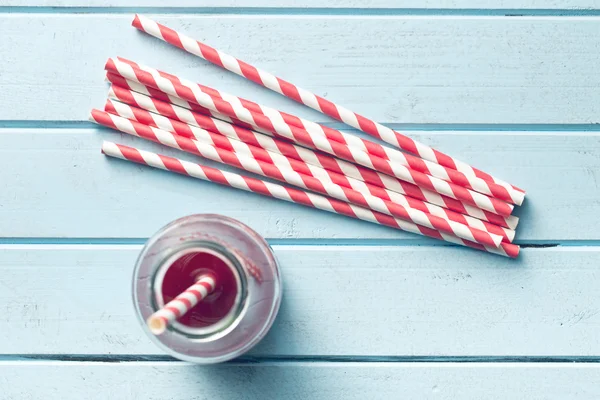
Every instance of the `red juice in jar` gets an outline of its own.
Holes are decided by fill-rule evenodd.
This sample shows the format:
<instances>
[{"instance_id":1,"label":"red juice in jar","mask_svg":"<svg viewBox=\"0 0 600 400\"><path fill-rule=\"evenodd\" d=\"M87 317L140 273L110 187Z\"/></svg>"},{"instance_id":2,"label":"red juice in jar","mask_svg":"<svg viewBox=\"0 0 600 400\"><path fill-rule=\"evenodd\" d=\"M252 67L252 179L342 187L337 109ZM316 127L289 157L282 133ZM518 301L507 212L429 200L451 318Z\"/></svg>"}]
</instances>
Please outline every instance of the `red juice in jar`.
<instances>
[{"instance_id":1,"label":"red juice in jar","mask_svg":"<svg viewBox=\"0 0 600 400\"><path fill-rule=\"evenodd\" d=\"M227 217L211 214L200 214L181 218L164 227L149 240L138 258L133 279L133 295L138 316L151 340L176 358L199 363L214 363L229 360L246 352L262 339L274 321L281 299L281 284L277 262L270 247L258 234L240 222ZM183 299L180 305L185 308L185 312L168 324L162 333L158 334L146 324L147 320L166 306L176 303L176 299ZM204 290L200 301L195 305L181 295L202 277L214 277L214 286L207 286L210 290Z\"/></svg>"},{"instance_id":2,"label":"red juice in jar","mask_svg":"<svg viewBox=\"0 0 600 400\"><path fill-rule=\"evenodd\" d=\"M168 303L194 284L198 277L210 272L214 277L216 284L214 289L194 307L177 320L183 327L200 328L212 325L226 318L232 311L235 304L239 301L238 290L240 283L229 261L214 250L198 248L187 251L166 268L166 272L161 277L160 282L156 282L164 303Z\"/></svg>"}]
</instances>

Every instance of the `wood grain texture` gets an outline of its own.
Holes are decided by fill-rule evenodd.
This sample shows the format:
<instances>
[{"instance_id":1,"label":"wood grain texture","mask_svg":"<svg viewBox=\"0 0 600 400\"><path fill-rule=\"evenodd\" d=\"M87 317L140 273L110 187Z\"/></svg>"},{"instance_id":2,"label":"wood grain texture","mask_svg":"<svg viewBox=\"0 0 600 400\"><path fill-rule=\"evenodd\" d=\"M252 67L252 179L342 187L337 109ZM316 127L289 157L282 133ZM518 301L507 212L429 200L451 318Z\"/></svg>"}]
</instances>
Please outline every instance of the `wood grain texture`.
<instances>
[{"instance_id":1,"label":"wood grain texture","mask_svg":"<svg viewBox=\"0 0 600 400\"><path fill-rule=\"evenodd\" d=\"M569 125L599 123L597 56L600 45L600 0L331 0L174 0L167 3L154 0L0 0L0 209L0 241L85 241L147 237L175 218L197 212L219 212L241 220L278 244L290 239L306 245L273 245L282 268L285 289L281 311L269 335L249 354L259 361L203 367L177 362L67 362L72 354L118 360L130 355L164 355L145 336L134 315L129 284L140 245L0 245L0 399L337 399L572 399L600 399L600 363L391 363L420 356L432 361L473 356L488 360L560 357L579 360L600 355L600 288L599 205L600 132L571 132ZM106 58L119 55L315 120L332 122L325 117L130 28L133 11L155 14L156 19L380 122L424 126L425 132L410 132L414 137L528 190L517 240L526 243L559 242L577 247L527 248L516 261L425 240L382 227L105 158L98 153L104 138L194 160L188 156L106 130L89 129L84 123L90 108L103 106L107 88L102 78ZM430 131L445 124L465 124L478 132ZM357 363L361 356L387 362ZM349 239L350 246L321 239ZM44 354L58 361L33 360ZM353 362L328 362L337 356Z\"/></svg>"},{"instance_id":2,"label":"wood grain texture","mask_svg":"<svg viewBox=\"0 0 600 400\"><path fill-rule=\"evenodd\" d=\"M600 367L596 364L563 365L559 364L450 364L390 363L386 364L354 363L345 364L335 363L273 363L254 365L195 366L181 363L138 363L134 364L38 362L34 363L2 362L0 366L0 382L6 399L72 399L91 398L146 399L151 400L180 398L193 399L328 399L341 398L349 400L398 398L400 392L403 399L435 400L465 399L512 399L516 400L567 399L596 400L600 395ZM28 385L14 385L13 382L28 382Z\"/></svg>"},{"instance_id":3,"label":"wood grain texture","mask_svg":"<svg viewBox=\"0 0 600 400\"><path fill-rule=\"evenodd\" d=\"M274 8L285 7L302 8L306 7L329 8L356 8L360 9L379 8L399 9L408 8L424 9L428 8L441 9L508 9L512 8L523 9L595 9L600 8L600 2L596 0L552 0L548 1L540 0L485 0L481 1L467 0L332 0L325 2L317 0L304 0L300 1L290 0L205 0L201 2L190 0L176 0L168 2L168 6L172 8L183 7L265 7ZM79 0L0 0L0 6L11 6L34 7L44 6L59 7L164 7L165 3L158 0L127 0L123 1L105 0L77 1Z\"/></svg>"},{"instance_id":4,"label":"wood grain texture","mask_svg":"<svg viewBox=\"0 0 600 400\"><path fill-rule=\"evenodd\" d=\"M149 237L163 225L179 217L194 213L221 213L243 221L268 238L421 239L419 236L325 212L153 169L107 158L99 153L102 140L109 140L196 161L201 159L106 129L0 129L0 170L4 171L1 184L11 189L0 191L0 237L121 237L130 238ZM427 132L421 133L413 132L412 136L528 190L528 196L523 207L516 212L522 216L516 239L526 243L532 240L558 241L567 240L594 240L600 238L600 226L594 222L600 215L600 192L598 171L600 166L600 134L580 132Z\"/></svg>"},{"instance_id":5,"label":"wood grain texture","mask_svg":"<svg viewBox=\"0 0 600 400\"><path fill-rule=\"evenodd\" d=\"M158 20L302 86L381 122L422 123L448 123L591 124L599 121L600 105L598 98L597 50L600 46L600 17L556 18L349 16L310 16L162 15ZM0 120L49 120L82 121L93 105L102 104L107 85L102 84L104 63L108 57L119 55L315 120L324 121L324 117L279 96L135 30L130 25L132 15L92 15L6 14L0 16L0 54Z\"/></svg>"},{"instance_id":6,"label":"wood grain texture","mask_svg":"<svg viewBox=\"0 0 600 400\"><path fill-rule=\"evenodd\" d=\"M251 353L256 356L497 356L587 356L600 354L600 340L596 329L600 321L599 273L600 247L526 249L517 261L451 248L364 246L280 246L273 247L280 262L285 289L280 313L270 333ZM0 249L0 304L4 304L0 335L0 354L163 354L144 334L134 314L130 291L132 270L141 246L63 245L2 245Z\"/></svg>"}]
</instances>

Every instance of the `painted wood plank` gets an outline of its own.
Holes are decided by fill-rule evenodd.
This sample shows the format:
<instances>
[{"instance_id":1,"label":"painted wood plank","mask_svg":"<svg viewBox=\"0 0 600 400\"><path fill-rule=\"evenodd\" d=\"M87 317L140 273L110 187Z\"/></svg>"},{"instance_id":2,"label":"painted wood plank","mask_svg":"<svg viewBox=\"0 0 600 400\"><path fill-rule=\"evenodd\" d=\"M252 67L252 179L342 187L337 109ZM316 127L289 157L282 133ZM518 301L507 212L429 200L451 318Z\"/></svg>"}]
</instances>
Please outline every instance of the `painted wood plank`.
<instances>
[{"instance_id":1,"label":"painted wood plank","mask_svg":"<svg viewBox=\"0 0 600 400\"><path fill-rule=\"evenodd\" d=\"M337 356L342 355L411 356L588 356L600 354L600 338L597 333L600 316L599 275L600 247L525 249L520 259L515 261L447 247L391 246L301 246L275 245L274 249L281 265L285 290L280 313L270 333L251 353L256 356ZM0 354L164 354L145 336L135 317L130 292L131 274L141 246L73 245L2 245L0 249L0 304L4 305L0 336Z\"/></svg>"},{"instance_id":2,"label":"painted wood plank","mask_svg":"<svg viewBox=\"0 0 600 400\"><path fill-rule=\"evenodd\" d=\"M0 191L0 237L118 237L133 238L148 237L165 224L179 217L194 213L220 213L242 220L267 238L390 239L422 239L416 235L402 233L393 229L213 184L104 157L99 152L102 140L110 140L197 161L197 158L110 130L100 129L52 129L46 130L8 129L0 130L0 170L5 171L0 177L1 185L11 189ZM526 189L529 193L525 203L517 212L522 216L517 237L523 243L530 241L594 240L600 238L600 227L595 222L600 215L599 191L600 134L581 132L414 132L413 136Z\"/></svg>"},{"instance_id":3,"label":"painted wood plank","mask_svg":"<svg viewBox=\"0 0 600 400\"><path fill-rule=\"evenodd\" d=\"M596 0L554 0L550 1L538 0L499 0L495 1L489 0L478 1L470 0L399 0L331 0L325 3L317 0L304 0L300 1L290 0L205 0L201 3L191 0L178 0L169 2L169 8L188 7L194 8L203 7L266 7L270 8L287 7L298 8L311 7L331 9L342 8L354 8L363 9L378 8L401 9L423 9L427 8L442 9L560 9L595 9L600 8L600 3ZM129 0L125 1L103 0L80 1L76 0L0 0L0 6L42 7L164 7L165 3L158 0Z\"/></svg>"},{"instance_id":4,"label":"painted wood plank","mask_svg":"<svg viewBox=\"0 0 600 400\"><path fill-rule=\"evenodd\" d=\"M231 53L381 122L400 123L479 123L586 124L599 122L598 89L600 82L596 67L600 19L593 17L556 18L347 16L224 15L162 15L158 20ZM101 104L106 93L102 69L107 57L121 55L248 98L320 121L325 119L320 115L194 57L137 31L130 26L131 15L91 15L5 14L0 17L0 53L4 55L0 65L0 120L51 120L82 121L93 105Z\"/></svg>"},{"instance_id":5,"label":"painted wood plank","mask_svg":"<svg viewBox=\"0 0 600 400\"><path fill-rule=\"evenodd\" d=\"M0 382L6 399L103 399L107 398L132 399L170 399L177 398L200 399L325 399L342 398L350 400L398 398L400 392L403 399L508 399L523 400L576 398L583 400L597 399L600 394L600 366L596 364L512 364L368 363L272 363L253 365L196 366L182 363L119 363L15 362L1 362L0 367Z\"/></svg>"}]
</instances>

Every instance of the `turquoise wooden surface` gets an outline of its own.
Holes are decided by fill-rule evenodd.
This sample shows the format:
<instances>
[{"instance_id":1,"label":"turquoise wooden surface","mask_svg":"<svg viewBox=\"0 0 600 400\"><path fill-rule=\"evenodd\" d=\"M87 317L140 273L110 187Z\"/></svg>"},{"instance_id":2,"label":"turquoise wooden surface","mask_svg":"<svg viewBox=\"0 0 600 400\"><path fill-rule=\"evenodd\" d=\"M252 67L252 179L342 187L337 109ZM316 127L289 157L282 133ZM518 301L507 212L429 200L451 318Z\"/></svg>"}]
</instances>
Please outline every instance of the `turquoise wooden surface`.
<instances>
[{"instance_id":1,"label":"turquoise wooden surface","mask_svg":"<svg viewBox=\"0 0 600 400\"><path fill-rule=\"evenodd\" d=\"M453 400L458 398L467 400L524 398L538 400L552 398L563 399L598 398L598 365L527 364L503 364L374 363L268 362L257 365L231 365L203 368L186 365L179 362L106 363L34 362L28 369L20 368L18 362L0 362L0 382L8 399L43 398L80 399L82 393L94 393L99 398L146 399L262 399L341 399L358 400L375 398L390 399L436 399ZM33 387L10 385L13 381L30 382L41 382ZM55 382L69 382L68 390L57 392Z\"/></svg>"},{"instance_id":2,"label":"turquoise wooden surface","mask_svg":"<svg viewBox=\"0 0 600 400\"><path fill-rule=\"evenodd\" d=\"M168 9L183 7L195 8L204 11L210 7L231 7L248 11L244 8L270 8L279 13L289 12L290 8L316 8L320 11L327 10L337 11L341 8L357 9L361 11L379 8L387 10L401 9L406 10L416 9L423 10L432 9L436 11L445 9L462 11L469 10L500 10L513 9L518 12L524 10L555 10L559 12L565 10L579 10L583 12L600 8L600 2L596 0L494 0L399 0L395 1L385 0L333 0L325 3L317 0L207 0L200 2L189 0L175 0L170 2ZM158 0L130 0L122 1L100 0L85 1L67 0L3 0L1 4L7 6L36 7L44 6L59 7L159 7L166 5ZM304 14L310 14L314 9L303 9Z\"/></svg>"},{"instance_id":3,"label":"turquoise wooden surface","mask_svg":"<svg viewBox=\"0 0 600 400\"><path fill-rule=\"evenodd\" d=\"M600 46L600 2L592 0L416 1L290 0L173 1L168 8L158 1L0 0L0 306L0 399L44 398L197 399L303 398L528 399L599 399L600 250L598 169L600 157L598 50ZM94 126L86 121L90 107L102 107L108 86L102 81L105 58L120 55L337 127L347 127L137 32L128 25L136 9L351 108L383 122L528 190L517 238L524 248L519 260L509 260L380 227L104 158L98 148L104 139L155 150L159 147ZM144 335L133 316L129 289L133 263L145 238L176 217L198 212L220 212L248 223L271 242L281 262L286 287L281 312L271 332L246 358L223 366L202 368L168 359Z\"/></svg>"},{"instance_id":4,"label":"turquoise wooden surface","mask_svg":"<svg viewBox=\"0 0 600 400\"><path fill-rule=\"evenodd\" d=\"M313 90L381 122L407 124L590 124L599 122L600 104L594 101L600 81L596 68L599 41L597 17L544 17L426 16L294 15L174 14L155 16L165 23L252 62L301 86ZM132 14L16 14L4 15L2 22L5 39L0 44L0 51L5 57L0 87L11 94L0 97L0 120L84 121L91 106L103 105L107 87L101 83L104 63L109 56L123 56L221 89L319 121L330 121L318 113L159 41L130 27ZM39 60L44 60L44 68L39 68Z\"/></svg>"},{"instance_id":5,"label":"turquoise wooden surface","mask_svg":"<svg viewBox=\"0 0 600 400\"><path fill-rule=\"evenodd\" d=\"M9 174L3 180L11 190L0 192L0 232L9 237L34 237L139 238L148 237L160 226L178 217L196 212L221 212L246 222L266 237L276 239L405 239L409 241L423 241L421 237L323 212L174 175L101 157L98 150L103 140L112 140L192 160L196 158L105 129L25 129L8 128L0 130L0 170L16 169L19 173ZM528 189L528 196L524 206L516 212L522 216L516 238L523 243L557 243L561 241L595 240L600 237L600 228L590 216L600 214L599 189L600 137L596 132L483 132L410 132L414 136L485 168ZM37 182L33 192L28 182ZM140 203L140 197L150 199Z\"/></svg>"},{"instance_id":6,"label":"turquoise wooden surface","mask_svg":"<svg viewBox=\"0 0 600 400\"><path fill-rule=\"evenodd\" d=\"M285 293L280 314L267 338L251 354L258 357L381 356L540 356L587 356L600 354L600 339L596 332L600 307L597 290L600 249L596 247L526 249L516 263L453 247L363 245L273 245L282 266ZM0 353L31 354L115 354L158 355L163 354L142 333L129 302L131 266L140 250L138 245L4 245L0 247L0 266L5 286L19 289L0 292L0 302L7 306L6 327L0 331ZM36 279L27 278L35 273Z\"/></svg>"}]
</instances>

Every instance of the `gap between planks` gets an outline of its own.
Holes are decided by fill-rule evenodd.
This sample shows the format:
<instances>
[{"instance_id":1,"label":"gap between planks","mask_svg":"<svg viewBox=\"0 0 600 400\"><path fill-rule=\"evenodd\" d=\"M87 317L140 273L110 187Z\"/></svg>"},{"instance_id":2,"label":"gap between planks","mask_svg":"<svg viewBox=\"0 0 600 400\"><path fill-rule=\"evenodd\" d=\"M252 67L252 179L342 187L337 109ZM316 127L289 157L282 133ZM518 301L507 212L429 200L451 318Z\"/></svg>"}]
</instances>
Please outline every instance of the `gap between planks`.
<instances>
[{"instance_id":1,"label":"gap between planks","mask_svg":"<svg viewBox=\"0 0 600 400\"><path fill-rule=\"evenodd\" d=\"M145 244L148 238L104 238L100 237L62 238L29 237L15 238L0 238L0 250L27 249L83 249L87 248L98 249L100 245L104 248L122 248L123 246L140 247ZM273 239L267 238L268 243L273 246L284 247L318 247L322 246L341 247L345 246L360 247L410 247L417 246L440 247L452 247L463 248L449 243L417 237L413 239L322 239L316 238L280 239ZM553 248L579 248L583 247L594 248L600 247L600 240L554 240L550 241L544 240L529 240L521 242L517 240L515 243L520 245L524 249Z\"/></svg>"},{"instance_id":2,"label":"gap between planks","mask_svg":"<svg viewBox=\"0 0 600 400\"><path fill-rule=\"evenodd\" d=\"M303 7L85 7L13 6L0 6L0 14L129 14L133 13L156 14L191 14L264 15L284 16L288 15L297 16L352 16L363 17L367 16L386 17L402 16L429 17L566 17L600 17L600 9L518 9L488 9L466 8L460 9L432 8L349 8Z\"/></svg>"},{"instance_id":3,"label":"gap between planks","mask_svg":"<svg viewBox=\"0 0 600 400\"><path fill-rule=\"evenodd\" d=\"M563 134L572 132L578 134L587 133L594 135L600 132L600 124L595 123L589 124L467 124L452 123L446 124L434 123L430 124L396 123L379 122L392 129L402 131L412 131L444 134L450 132L478 134L482 132L498 134L509 133L513 135L521 135L545 133L549 135L554 134ZM0 120L0 134L7 133L2 131L10 129L11 133L16 129L30 130L47 129L98 129L98 125L88 121L64 121L42 120ZM360 132L341 122L329 122L321 121L320 124L335 129L354 134Z\"/></svg>"},{"instance_id":4,"label":"gap between planks","mask_svg":"<svg viewBox=\"0 0 600 400\"><path fill-rule=\"evenodd\" d=\"M337 363L341 364L360 363L402 363L419 364L434 363L447 364L451 363L470 364L537 364L560 363L600 363L600 356L358 356L347 355L343 356L294 356L262 357L242 356L225 364L232 365L244 365L284 363ZM165 355L99 354L18 354L14 355L0 355L0 363L17 362L64 362L115 363L153 362L160 363L182 363L178 359Z\"/></svg>"}]
</instances>

